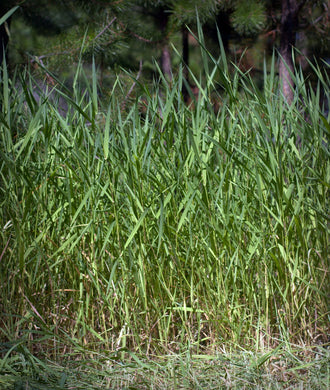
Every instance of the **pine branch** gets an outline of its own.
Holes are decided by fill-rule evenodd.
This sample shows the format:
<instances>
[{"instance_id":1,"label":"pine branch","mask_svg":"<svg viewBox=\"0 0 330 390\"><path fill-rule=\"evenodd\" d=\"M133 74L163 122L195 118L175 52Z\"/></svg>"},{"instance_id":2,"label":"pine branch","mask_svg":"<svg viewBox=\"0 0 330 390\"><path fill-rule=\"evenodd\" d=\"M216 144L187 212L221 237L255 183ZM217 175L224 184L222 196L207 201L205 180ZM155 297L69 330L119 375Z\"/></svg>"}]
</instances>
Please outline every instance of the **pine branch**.
<instances>
[{"instance_id":1,"label":"pine branch","mask_svg":"<svg viewBox=\"0 0 330 390\"><path fill-rule=\"evenodd\" d=\"M118 17L114 17L106 27L94 38L94 41L102 35L114 22L117 18Z\"/></svg>"}]
</instances>

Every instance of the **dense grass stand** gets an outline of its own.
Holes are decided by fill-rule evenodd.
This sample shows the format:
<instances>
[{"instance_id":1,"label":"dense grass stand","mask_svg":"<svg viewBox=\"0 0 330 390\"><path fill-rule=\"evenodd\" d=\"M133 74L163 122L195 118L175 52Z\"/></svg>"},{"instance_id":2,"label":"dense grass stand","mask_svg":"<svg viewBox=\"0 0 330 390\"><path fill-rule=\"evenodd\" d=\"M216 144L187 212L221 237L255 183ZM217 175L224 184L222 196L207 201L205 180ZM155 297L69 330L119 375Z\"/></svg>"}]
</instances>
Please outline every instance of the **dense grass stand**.
<instances>
[{"instance_id":1,"label":"dense grass stand","mask_svg":"<svg viewBox=\"0 0 330 390\"><path fill-rule=\"evenodd\" d=\"M328 326L329 194L330 171L329 148L329 115L324 108L329 102L329 81L327 73L313 67L318 83L313 89L297 69L295 76L295 94L293 103L288 105L281 94L275 70L275 60L265 68L262 90L258 89L248 74L230 70L223 52L220 59L214 59L200 43L204 72L190 77L199 89L199 96L189 108L182 102L182 73L168 85L164 77L152 88L137 83L133 96L123 112L120 98L126 94L119 75L108 102L100 100L95 69L89 82L80 63L71 92L58 85L51 93L67 103L66 113L58 109L57 100L44 93L36 100L33 90L34 80L27 74L17 87L18 77L10 79L4 69L1 87L0 146L1 216L0 297L0 387L37 389L92 388L208 388L235 387L280 388L289 384L325 389L329 384L329 353L326 347ZM214 112L214 99L220 108Z\"/></svg>"}]
</instances>

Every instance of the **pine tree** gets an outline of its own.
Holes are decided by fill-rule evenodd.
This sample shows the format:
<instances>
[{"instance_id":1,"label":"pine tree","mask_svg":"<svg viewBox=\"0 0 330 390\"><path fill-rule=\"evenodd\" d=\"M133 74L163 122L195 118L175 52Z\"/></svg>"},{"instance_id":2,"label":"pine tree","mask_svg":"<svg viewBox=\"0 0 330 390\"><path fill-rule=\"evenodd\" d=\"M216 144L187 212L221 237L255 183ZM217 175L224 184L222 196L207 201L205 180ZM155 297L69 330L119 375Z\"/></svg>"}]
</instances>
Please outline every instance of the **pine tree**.
<instances>
[{"instance_id":1,"label":"pine tree","mask_svg":"<svg viewBox=\"0 0 330 390\"><path fill-rule=\"evenodd\" d=\"M8 0L0 2L0 17L15 7L16 12L0 27L1 56L4 51L6 53L7 63L9 59L8 50L9 37L11 39L10 27L12 18L18 17L22 17L25 22L41 34L48 36L59 34L66 29L77 23L78 17L67 7L67 2L60 0L55 2L44 0L31 0L24 2L17 0Z\"/></svg>"},{"instance_id":2,"label":"pine tree","mask_svg":"<svg viewBox=\"0 0 330 390\"><path fill-rule=\"evenodd\" d=\"M143 42L151 48L160 48L160 62L163 73L170 80L172 76L172 67L170 45L172 37L180 30L182 38L182 59L186 81L189 82L188 71L189 62L188 27L194 29L197 13L201 24L212 23L216 18L220 26L223 19L227 26L241 36L255 36L262 31L276 28L280 33L280 40L278 50L280 55L279 72L283 88L283 93L289 103L293 100L293 83L291 75L293 69L292 50L296 42L296 32L309 28L309 32L320 30L319 37L328 43L329 23L327 4L321 0L228 0L120 0L116 1L104 0L59 0L55 2L47 0L30 0L22 3L18 0L0 1L0 18L14 6L20 3L20 7L14 16L19 13L26 22L43 34L59 34L64 31L68 32L63 44L66 48L63 52L80 54L82 40L87 30L83 51L86 56L95 57L102 63L113 65L117 63L121 53L134 55L131 50L123 50L124 46L141 50L139 56L144 55L138 42ZM10 18L0 26L0 60L4 53L8 54ZM69 28L73 26L77 26L75 30ZM130 66L134 61L129 60ZM207 36L207 30L203 30Z\"/></svg>"}]
</instances>

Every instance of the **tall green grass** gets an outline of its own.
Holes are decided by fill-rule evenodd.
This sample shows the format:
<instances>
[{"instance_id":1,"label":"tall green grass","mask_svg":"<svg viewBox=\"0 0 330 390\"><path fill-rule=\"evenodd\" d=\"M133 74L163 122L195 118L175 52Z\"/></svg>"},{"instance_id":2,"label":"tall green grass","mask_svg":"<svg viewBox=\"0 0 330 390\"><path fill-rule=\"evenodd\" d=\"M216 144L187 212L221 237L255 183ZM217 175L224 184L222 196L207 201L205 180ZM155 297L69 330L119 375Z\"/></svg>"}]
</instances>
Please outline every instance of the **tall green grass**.
<instances>
[{"instance_id":1,"label":"tall green grass","mask_svg":"<svg viewBox=\"0 0 330 390\"><path fill-rule=\"evenodd\" d=\"M123 97L127 95L119 76L106 103L100 98L95 67L90 81L79 64L71 93L59 86L35 99L32 79L25 75L17 86L18 75L9 78L4 67L1 87L0 142L1 219L0 240L1 335L3 356L9 357L13 351L25 354L30 351L35 358L47 357L56 361L77 353L94 353L102 359L166 353L177 353L188 349L197 355L230 347L264 352L281 345L325 343L328 328L329 202L330 163L329 158L329 115L322 111L321 98L329 105L329 80L327 72L313 66L318 80L317 87L313 89L298 70L295 75L296 89L295 101L289 107L281 94L275 70L275 60L265 69L263 90L259 90L249 75L237 69L231 74L223 51L220 59L214 59L201 43L203 70L199 76L189 75L200 90L199 97L189 108L182 102L182 71L169 86L162 74L153 89L137 82L135 99L122 110ZM66 100L67 110L65 114L54 96ZM220 109L214 113L213 100L220 102Z\"/></svg>"}]
</instances>

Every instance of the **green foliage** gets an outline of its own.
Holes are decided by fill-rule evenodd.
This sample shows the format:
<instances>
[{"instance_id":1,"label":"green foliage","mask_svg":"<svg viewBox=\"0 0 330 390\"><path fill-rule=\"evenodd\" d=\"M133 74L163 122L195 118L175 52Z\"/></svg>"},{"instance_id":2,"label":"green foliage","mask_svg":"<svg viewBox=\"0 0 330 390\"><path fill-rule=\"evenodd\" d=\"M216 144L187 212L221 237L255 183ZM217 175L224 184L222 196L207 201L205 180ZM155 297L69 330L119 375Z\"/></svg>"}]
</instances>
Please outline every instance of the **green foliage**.
<instances>
[{"instance_id":1,"label":"green foliage","mask_svg":"<svg viewBox=\"0 0 330 390\"><path fill-rule=\"evenodd\" d=\"M192 105L188 107L182 102L182 73L169 85L160 73L162 90L157 82L152 89L132 79L141 92L133 103L124 107L126 93L119 77L113 84L108 103L101 102L94 62L90 80L79 63L71 92L59 85L35 94L36 82L27 76L11 80L4 69L1 89L0 140L0 235L1 339L5 356L1 364L6 374L22 358L27 371L37 372L44 358L61 361L64 355L86 357L87 353L106 367L130 360L147 371L152 367L140 359L140 355L187 353L198 356L215 356L222 350L243 348L262 354L250 367L260 370L275 355L270 350L275 346L292 354L292 343L307 345L325 341L327 326L327 308L329 220L329 116L320 110L321 101L330 102L328 74L314 67L319 83L314 91L297 70L295 75L296 91L294 103L288 107L278 88L274 57L268 74L265 66L263 90L259 90L248 75L237 70L230 75L223 48L220 58L215 59L205 50L199 25L204 78L189 75L199 89L198 100L191 90ZM63 378L55 372L54 383L63 387ZM87 371L96 363L83 361ZM214 111L214 98L221 107Z\"/></svg>"},{"instance_id":2,"label":"green foliage","mask_svg":"<svg viewBox=\"0 0 330 390\"><path fill-rule=\"evenodd\" d=\"M263 30L266 26L267 17L266 12L266 8L265 3L258 0L247 1L249 2L241 1L237 1L235 5L235 9L232 15L232 23L234 28L239 34L247 36L256 34Z\"/></svg>"},{"instance_id":3,"label":"green foliage","mask_svg":"<svg viewBox=\"0 0 330 390\"><path fill-rule=\"evenodd\" d=\"M199 0L183 0L181 1L171 1L173 7L171 12L174 19L180 25L195 23L197 13L202 24L209 19L213 19L218 9L219 1L215 0L197 1Z\"/></svg>"}]
</instances>

